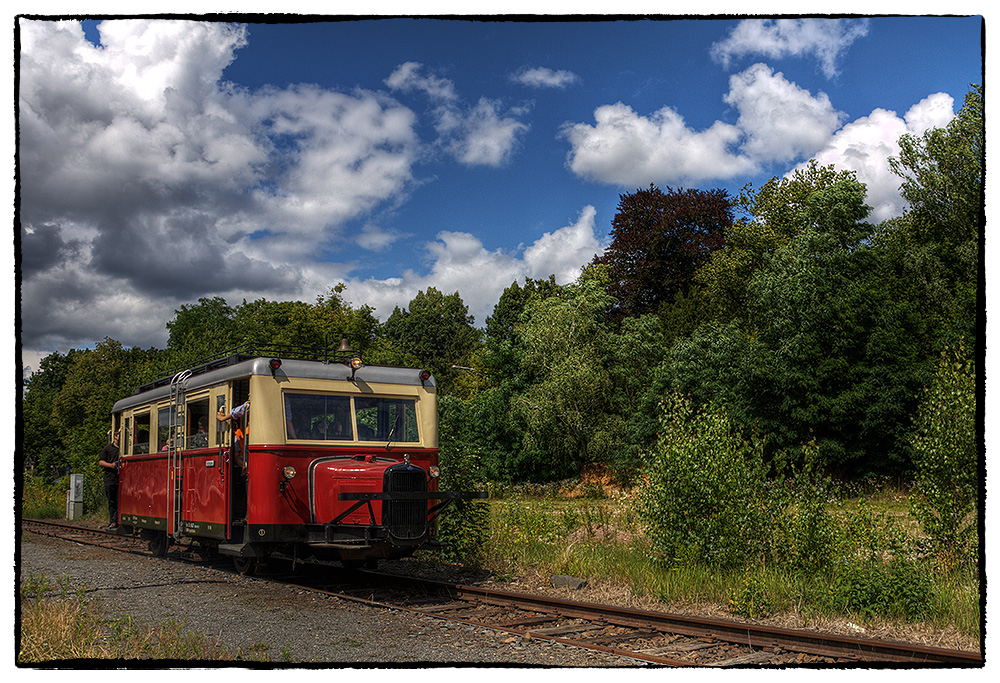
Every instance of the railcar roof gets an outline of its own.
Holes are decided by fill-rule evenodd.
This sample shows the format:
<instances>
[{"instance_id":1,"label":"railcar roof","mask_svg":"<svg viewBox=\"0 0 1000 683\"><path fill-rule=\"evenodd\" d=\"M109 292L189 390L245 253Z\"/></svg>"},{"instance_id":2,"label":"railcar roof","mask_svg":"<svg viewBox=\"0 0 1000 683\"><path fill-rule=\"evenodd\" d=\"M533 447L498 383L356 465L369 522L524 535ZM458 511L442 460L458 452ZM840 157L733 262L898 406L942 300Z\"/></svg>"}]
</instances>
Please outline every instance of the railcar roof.
<instances>
[{"instance_id":1,"label":"railcar roof","mask_svg":"<svg viewBox=\"0 0 1000 683\"><path fill-rule=\"evenodd\" d=\"M256 357L191 375L186 383L186 393L206 387L254 375L271 375L270 358ZM274 372L276 378L327 379L352 382L352 370L345 363L290 359L281 359L281 367ZM372 365L363 365L354 374L353 383L376 383L436 387L435 377L420 381L420 369ZM136 393L115 403L112 412L169 398L170 394L170 383L157 382L139 388Z\"/></svg>"}]
</instances>

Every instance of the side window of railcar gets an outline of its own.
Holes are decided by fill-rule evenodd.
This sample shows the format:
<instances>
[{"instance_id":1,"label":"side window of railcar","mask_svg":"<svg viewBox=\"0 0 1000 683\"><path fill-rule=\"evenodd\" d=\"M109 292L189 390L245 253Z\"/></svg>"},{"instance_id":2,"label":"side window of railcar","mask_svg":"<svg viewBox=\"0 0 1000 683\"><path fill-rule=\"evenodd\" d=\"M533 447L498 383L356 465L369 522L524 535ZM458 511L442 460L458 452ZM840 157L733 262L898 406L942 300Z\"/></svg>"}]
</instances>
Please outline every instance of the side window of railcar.
<instances>
[{"instance_id":1,"label":"side window of railcar","mask_svg":"<svg viewBox=\"0 0 1000 683\"><path fill-rule=\"evenodd\" d=\"M215 420L216 428L216 444L224 444L224 423L217 420ZM225 394L221 394L216 397L216 404L215 409L216 413L225 411L226 398Z\"/></svg>"},{"instance_id":2,"label":"side window of railcar","mask_svg":"<svg viewBox=\"0 0 1000 683\"><path fill-rule=\"evenodd\" d=\"M209 437L208 433L209 425L208 419L209 401L206 399L190 401L187 404L187 448L203 448L209 445Z\"/></svg>"},{"instance_id":3,"label":"side window of railcar","mask_svg":"<svg viewBox=\"0 0 1000 683\"><path fill-rule=\"evenodd\" d=\"M342 396L286 393L284 397L284 407L287 438L302 440L353 440L350 406L350 398Z\"/></svg>"},{"instance_id":4,"label":"side window of railcar","mask_svg":"<svg viewBox=\"0 0 1000 683\"><path fill-rule=\"evenodd\" d=\"M356 415L358 426L359 440L368 441L418 442L420 437L416 416L415 399L377 398L355 398Z\"/></svg>"},{"instance_id":5,"label":"side window of railcar","mask_svg":"<svg viewBox=\"0 0 1000 683\"><path fill-rule=\"evenodd\" d=\"M158 407L157 416L157 448L161 451L165 451L169 449L171 436L170 423L170 412L168 404L165 404Z\"/></svg>"},{"instance_id":6,"label":"side window of railcar","mask_svg":"<svg viewBox=\"0 0 1000 683\"><path fill-rule=\"evenodd\" d=\"M134 444L133 453L148 453L150 444L150 413L145 413L134 416Z\"/></svg>"},{"instance_id":7,"label":"side window of railcar","mask_svg":"<svg viewBox=\"0 0 1000 683\"><path fill-rule=\"evenodd\" d=\"M122 432L123 434L122 442L120 445L120 449L121 453L130 454L132 453L133 434L132 433L132 421L130 417L125 417L124 419Z\"/></svg>"}]
</instances>

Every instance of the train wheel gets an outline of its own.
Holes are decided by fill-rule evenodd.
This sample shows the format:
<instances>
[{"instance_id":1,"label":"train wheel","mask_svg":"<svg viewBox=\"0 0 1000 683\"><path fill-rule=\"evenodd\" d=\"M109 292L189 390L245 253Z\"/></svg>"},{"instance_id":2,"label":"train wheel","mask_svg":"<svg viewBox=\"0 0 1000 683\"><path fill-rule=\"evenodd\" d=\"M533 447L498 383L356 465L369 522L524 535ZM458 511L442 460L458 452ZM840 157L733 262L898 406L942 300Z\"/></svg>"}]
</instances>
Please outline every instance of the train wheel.
<instances>
[{"instance_id":1,"label":"train wheel","mask_svg":"<svg viewBox=\"0 0 1000 683\"><path fill-rule=\"evenodd\" d=\"M234 557L233 559L236 570L242 575L247 576L253 576L256 572L259 565L258 558L254 557Z\"/></svg>"},{"instance_id":2,"label":"train wheel","mask_svg":"<svg viewBox=\"0 0 1000 683\"><path fill-rule=\"evenodd\" d=\"M148 545L150 551L155 557L162 558L166 556L169 545L169 539L166 532L155 532L149 540Z\"/></svg>"}]
</instances>

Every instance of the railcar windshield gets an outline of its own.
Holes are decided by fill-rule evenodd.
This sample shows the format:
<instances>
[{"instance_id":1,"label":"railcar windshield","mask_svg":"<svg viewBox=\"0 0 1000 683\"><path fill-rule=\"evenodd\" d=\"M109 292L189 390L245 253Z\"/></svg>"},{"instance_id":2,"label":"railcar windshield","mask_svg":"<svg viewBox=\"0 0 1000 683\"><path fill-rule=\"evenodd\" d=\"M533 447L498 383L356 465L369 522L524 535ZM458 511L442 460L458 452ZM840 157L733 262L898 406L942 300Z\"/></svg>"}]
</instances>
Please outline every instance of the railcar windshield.
<instances>
[{"instance_id":1,"label":"railcar windshield","mask_svg":"<svg viewBox=\"0 0 1000 683\"><path fill-rule=\"evenodd\" d=\"M341 396L306 394L285 394L284 403L287 435L288 439L311 440L354 440L351 417L350 398Z\"/></svg>"},{"instance_id":2,"label":"railcar windshield","mask_svg":"<svg viewBox=\"0 0 1000 683\"><path fill-rule=\"evenodd\" d=\"M405 442L418 442L420 437L416 416L415 401L411 399L381 398L356 398L355 403L359 436L359 440L368 441Z\"/></svg>"},{"instance_id":3,"label":"railcar windshield","mask_svg":"<svg viewBox=\"0 0 1000 683\"><path fill-rule=\"evenodd\" d=\"M294 440L378 441L406 443L418 443L420 438L415 399L354 397L318 394L294 393L284 393L284 413L287 439Z\"/></svg>"}]
</instances>

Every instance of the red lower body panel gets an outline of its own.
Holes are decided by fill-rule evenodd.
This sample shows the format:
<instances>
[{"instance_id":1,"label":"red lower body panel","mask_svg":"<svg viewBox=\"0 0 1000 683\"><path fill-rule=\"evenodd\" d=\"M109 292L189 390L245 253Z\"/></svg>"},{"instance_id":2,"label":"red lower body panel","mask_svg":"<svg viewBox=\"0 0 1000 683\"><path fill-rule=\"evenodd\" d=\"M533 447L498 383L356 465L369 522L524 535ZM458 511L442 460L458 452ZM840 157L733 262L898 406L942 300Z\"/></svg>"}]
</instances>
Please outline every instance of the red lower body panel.
<instances>
[{"instance_id":1,"label":"red lower body panel","mask_svg":"<svg viewBox=\"0 0 1000 683\"><path fill-rule=\"evenodd\" d=\"M119 474L119 510L122 523L140 527L166 530L167 513L167 454L131 457L125 460Z\"/></svg>"}]
</instances>

